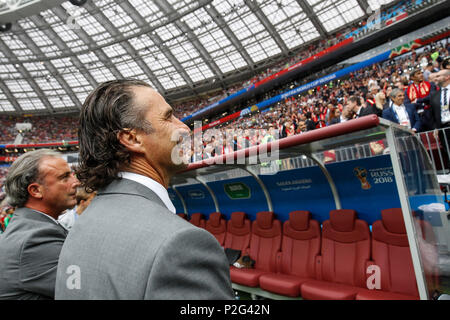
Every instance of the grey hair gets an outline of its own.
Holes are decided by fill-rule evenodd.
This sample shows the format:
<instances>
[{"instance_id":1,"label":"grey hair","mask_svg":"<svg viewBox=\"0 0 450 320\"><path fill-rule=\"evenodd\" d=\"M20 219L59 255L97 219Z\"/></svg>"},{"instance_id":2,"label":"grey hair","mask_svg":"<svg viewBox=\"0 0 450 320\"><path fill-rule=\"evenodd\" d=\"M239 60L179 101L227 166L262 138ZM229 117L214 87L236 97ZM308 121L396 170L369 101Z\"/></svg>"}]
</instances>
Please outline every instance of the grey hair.
<instances>
[{"instance_id":1,"label":"grey hair","mask_svg":"<svg viewBox=\"0 0 450 320\"><path fill-rule=\"evenodd\" d=\"M403 90L396 88L392 90L389 96L391 99L395 98L398 94L403 92Z\"/></svg>"},{"instance_id":2,"label":"grey hair","mask_svg":"<svg viewBox=\"0 0 450 320\"><path fill-rule=\"evenodd\" d=\"M27 188L31 183L40 181L39 166L42 159L46 157L62 157L61 153L48 149L41 149L25 153L17 158L9 170L5 182L5 189L7 196L7 202L14 207L23 207L27 201L29 196Z\"/></svg>"}]
</instances>

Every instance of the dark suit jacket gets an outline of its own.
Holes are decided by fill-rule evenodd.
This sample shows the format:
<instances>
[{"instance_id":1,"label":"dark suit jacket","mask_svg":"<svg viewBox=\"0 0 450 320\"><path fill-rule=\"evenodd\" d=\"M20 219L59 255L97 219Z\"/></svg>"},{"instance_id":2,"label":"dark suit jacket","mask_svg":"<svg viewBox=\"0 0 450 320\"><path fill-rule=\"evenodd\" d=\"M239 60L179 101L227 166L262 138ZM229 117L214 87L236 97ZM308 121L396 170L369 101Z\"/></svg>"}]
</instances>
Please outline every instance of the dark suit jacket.
<instances>
[{"instance_id":1,"label":"dark suit jacket","mask_svg":"<svg viewBox=\"0 0 450 320\"><path fill-rule=\"evenodd\" d=\"M441 90L432 90L428 96L422 99L418 99L416 103L423 103L431 105L431 125L432 129L437 129L441 128L441 95Z\"/></svg>"},{"instance_id":2,"label":"dark suit jacket","mask_svg":"<svg viewBox=\"0 0 450 320\"><path fill-rule=\"evenodd\" d=\"M133 300L150 299L155 300L178 299L234 299L231 285L229 264L224 251L214 236L206 230L197 227L168 210L160 198L151 190L142 184L126 179L116 179L105 188L101 189L71 230L61 252L58 268L56 286L56 299L116 299Z\"/></svg>"},{"instance_id":3,"label":"dark suit jacket","mask_svg":"<svg viewBox=\"0 0 450 320\"><path fill-rule=\"evenodd\" d=\"M421 121L417 112L413 104L405 104L405 107L408 114L411 125L411 128L415 128L419 133L421 130ZM391 121L396 123L400 123L399 122L398 118L393 108L393 106L392 106L384 110L383 111L382 116L383 118Z\"/></svg>"},{"instance_id":4,"label":"dark suit jacket","mask_svg":"<svg viewBox=\"0 0 450 320\"><path fill-rule=\"evenodd\" d=\"M374 114L380 117L382 116L382 110L378 109L375 104L371 105L372 104L369 104L365 107L361 108L360 112L358 116L358 117L362 117L367 115Z\"/></svg>"},{"instance_id":5,"label":"dark suit jacket","mask_svg":"<svg viewBox=\"0 0 450 320\"><path fill-rule=\"evenodd\" d=\"M53 299L54 297L57 268L59 255L67 234L67 231L60 225L38 212L27 208L17 208L5 232L0 235L0 299Z\"/></svg>"}]
</instances>

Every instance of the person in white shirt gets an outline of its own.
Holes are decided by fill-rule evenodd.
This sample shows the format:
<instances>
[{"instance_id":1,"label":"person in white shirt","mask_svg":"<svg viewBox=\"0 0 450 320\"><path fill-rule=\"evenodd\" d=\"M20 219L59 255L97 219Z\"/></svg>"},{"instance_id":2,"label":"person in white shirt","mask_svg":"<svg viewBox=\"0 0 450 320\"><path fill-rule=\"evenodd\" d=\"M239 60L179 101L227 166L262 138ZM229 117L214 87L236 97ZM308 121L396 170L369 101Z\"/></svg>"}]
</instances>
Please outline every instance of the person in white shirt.
<instances>
[{"instance_id":1,"label":"person in white shirt","mask_svg":"<svg viewBox=\"0 0 450 320\"><path fill-rule=\"evenodd\" d=\"M83 187L78 187L77 190L76 197L77 203L75 207L68 209L62 214L58 218L58 222L62 225L68 230L72 228L78 218L90 203L95 196L96 192L87 193Z\"/></svg>"},{"instance_id":2,"label":"person in white shirt","mask_svg":"<svg viewBox=\"0 0 450 320\"><path fill-rule=\"evenodd\" d=\"M421 132L421 121L414 105L412 104L404 104L405 95L403 91L399 89L395 89L390 93L390 97L393 103L389 108L383 110L382 117L386 119L399 124L408 128L415 132Z\"/></svg>"}]
</instances>

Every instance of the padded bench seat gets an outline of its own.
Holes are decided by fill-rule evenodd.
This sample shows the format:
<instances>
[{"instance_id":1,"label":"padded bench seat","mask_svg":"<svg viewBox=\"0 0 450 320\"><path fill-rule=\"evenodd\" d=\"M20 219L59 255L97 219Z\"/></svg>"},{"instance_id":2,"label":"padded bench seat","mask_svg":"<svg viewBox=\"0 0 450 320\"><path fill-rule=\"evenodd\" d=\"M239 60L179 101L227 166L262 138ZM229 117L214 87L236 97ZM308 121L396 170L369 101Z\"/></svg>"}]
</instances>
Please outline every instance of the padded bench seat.
<instances>
[{"instance_id":1,"label":"padded bench seat","mask_svg":"<svg viewBox=\"0 0 450 320\"><path fill-rule=\"evenodd\" d=\"M301 295L304 299L315 300L355 300L357 293L360 288L348 285L325 281L315 280L309 280L301 285Z\"/></svg>"},{"instance_id":2,"label":"padded bench seat","mask_svg":"<svg viewBox=\"0 0 450 320\"><path fill-rule=\"evenodd\" d=\"M260 287L265 290L278 294L292 297L296 297L300 296L300 285L306 281L314 279L315 275L315 260L320 250L320 226L317 220L312 220L310 212L306 211L294 211L289 213L289 220L283 224L282 250L277 256L277 273L264 274L260 278Z\"/></svg>"},{"instance_id":3,"label":"padded bench seat","mask_svg":"<svg viewBox=\"0 0 450 320\"><path fill-rule=\"evenodd\" d=\"M297 276L293 275L279 274L272 274L264 274L260 276L259 281L259 285L262 289L282 295L293 297L297 297L300 296L300 287L304 282L312 280L307 278L301 278Z\"/></svg>"},{"instance_id":4,"label":"padded bench seat","mask_svg":"<svg viewBox=\"0 0 450 320\"><path fill-rule=\"evenodd\" d=\"M240 284L251 287L258 287L259 285L259 280L261 275L268 273L267 271L256 269L240 269L233 266L231 266L230 269L230 275L232 282Z\"/></svg>"},{"instance_id":5,"label":"padded bench seat","mask_svg":"<svg viewBox=\"0 0 450 320\"><path fill-rule=\"evenodd\" d=\"M419 300L419 296L413 296L409 295L390 292L378 290L361 289L357 294L356 296L356 300Z\"/></svg>"}]
</instances>

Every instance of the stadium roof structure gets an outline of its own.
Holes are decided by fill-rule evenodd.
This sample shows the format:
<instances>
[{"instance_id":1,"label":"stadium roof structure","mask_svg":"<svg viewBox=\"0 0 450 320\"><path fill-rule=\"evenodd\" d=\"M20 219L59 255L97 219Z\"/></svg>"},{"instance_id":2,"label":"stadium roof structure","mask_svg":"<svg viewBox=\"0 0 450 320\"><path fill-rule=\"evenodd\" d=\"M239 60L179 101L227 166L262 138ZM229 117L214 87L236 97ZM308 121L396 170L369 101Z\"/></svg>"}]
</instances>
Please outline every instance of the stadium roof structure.
<instances>
[{"instance_id":1,"label":"stadium roof structure","mask_svg":"<svg viewBox=\"0 0 450 320\"><path fill-rule=\"evenodd\" d=\"M89 0L82 6L76 6L67 1L48 0L46 8L13 22L9 29L0 31L0 113L16 113L23 114L36 112L53 113L79 110L85 98L99 83L118 78L130 77L145 80L170 101L174 93L182 91L195 95L200 85L210 84L211 88L225 87L233 76L239 75L249 77L270 64L287 57L302 45L325 37L343 27L362 19L381 6L399 1L387 0L156 0ZM37 0L0 0L0 24L7 22L1 20L2 12ZM50 2L58 3L48 8Z\"/></svg>"}]
</instances>

